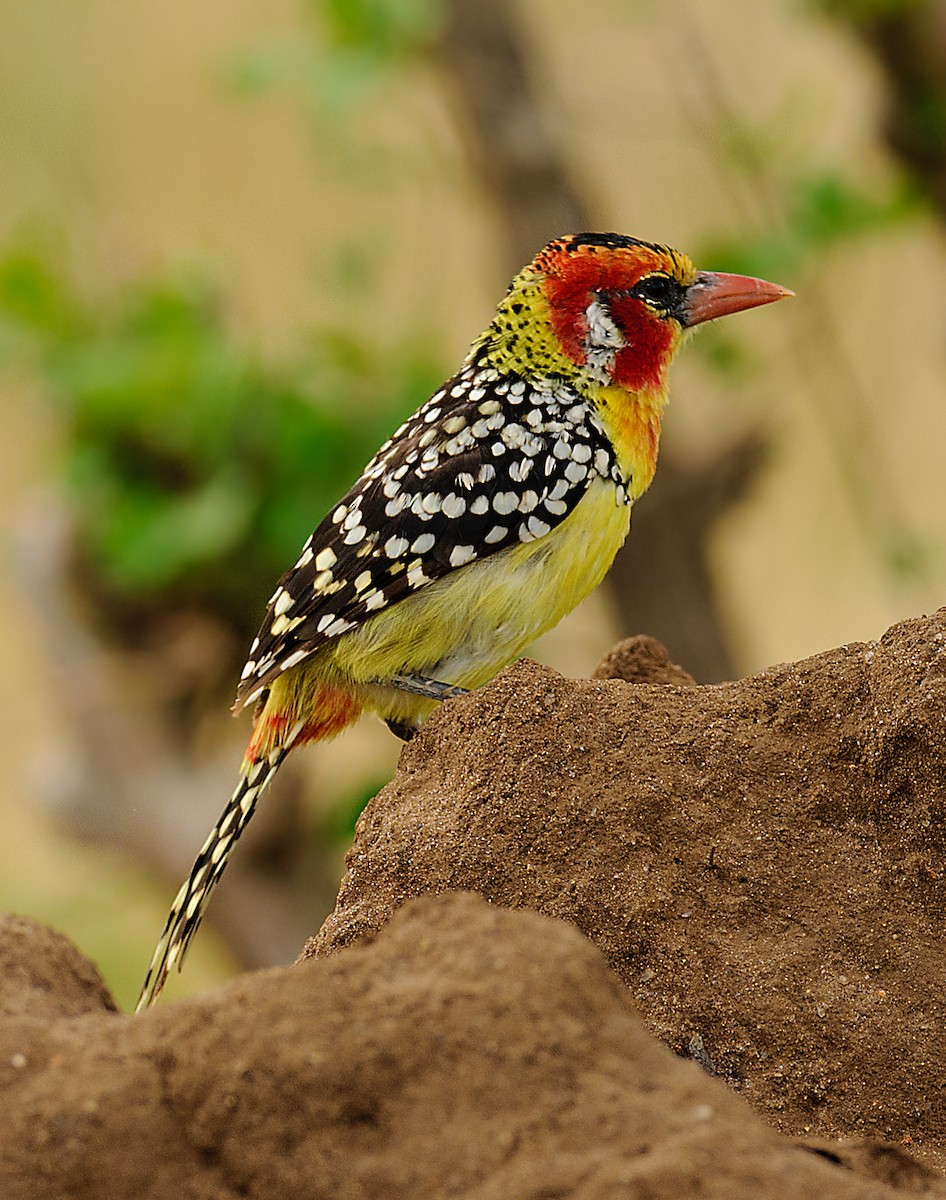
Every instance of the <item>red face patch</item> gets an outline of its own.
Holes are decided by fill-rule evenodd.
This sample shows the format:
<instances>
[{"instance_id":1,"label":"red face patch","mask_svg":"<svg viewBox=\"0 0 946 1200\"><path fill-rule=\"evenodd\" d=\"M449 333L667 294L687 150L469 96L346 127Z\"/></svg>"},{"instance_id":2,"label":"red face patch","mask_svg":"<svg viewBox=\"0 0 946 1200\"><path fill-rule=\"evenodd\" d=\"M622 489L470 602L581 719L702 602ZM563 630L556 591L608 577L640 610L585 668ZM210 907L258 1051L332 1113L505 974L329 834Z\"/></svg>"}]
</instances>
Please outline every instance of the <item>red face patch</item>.
<instances>
[{"instance_id":1,"label":"red face patch","mask_svg":"<svg viewBox=\"0 0 946 1200\"><path fill-rule=\"evenodd\" d=\"M674 339L674 332L668 320L661 319L642 301L627 294L646 273L673 270L673 262L646 245L629 248L586 247L576 251L555 250L540 265L546 273L545 291L549 303L551 324L565 354L581 365L586 359L585 345L588 333L587 307L598 294L627 343L627 347L617 353L613 381L634 391L660 383Z\"/></svg>"},{"instance_id":2,"label":"red face patch","mask_svg":"<svg viewBox=\"0 0 946 1200\"><path fill-rule=\"evenodd\" d=\"M631 391L639 391L646 387L659 386L668 365L675 332L670 320L658 317L640 300L622 293L611 297L609 306L612 317L628 344L617 353L613 375L616 383Z\"/></svg>"},{"instance_id":3,"label":"red face patch","mask_svg":"<svg viewBox=\"0 0 946 1200\"><path fill-rule=\"evenodd\" d=\"M605 275L604 264L598 255L584 254L561 254L547 268L546 294L549 300L551 321L555 334L566 353L575 361L581 363L585 361L584 343L588 329L585 312L595 292L601 288Z\"/></svg>"}]
</instances>

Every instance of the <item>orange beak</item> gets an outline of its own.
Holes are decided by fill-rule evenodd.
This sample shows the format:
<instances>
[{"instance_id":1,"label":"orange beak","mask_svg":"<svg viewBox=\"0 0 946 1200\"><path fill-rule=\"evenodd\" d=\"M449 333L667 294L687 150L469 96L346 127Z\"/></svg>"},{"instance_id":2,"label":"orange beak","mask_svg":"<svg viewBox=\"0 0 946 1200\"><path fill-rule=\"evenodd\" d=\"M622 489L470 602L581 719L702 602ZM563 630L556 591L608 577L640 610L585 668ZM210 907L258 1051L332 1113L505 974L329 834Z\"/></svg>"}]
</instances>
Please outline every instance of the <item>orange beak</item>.
<instances>
[{"instance_id":1,"label":"orange beak","mask_svg":"<svg viewBox=\"0 0 946 1200\"><path fill-rule=\"evenodd\" d=\"M688 289L683 308L683 323L689 327L746 309L763 305L795 295L790 289L757 278L724 273L700 272L695 281Z\"/></svg>"}]
</instances>

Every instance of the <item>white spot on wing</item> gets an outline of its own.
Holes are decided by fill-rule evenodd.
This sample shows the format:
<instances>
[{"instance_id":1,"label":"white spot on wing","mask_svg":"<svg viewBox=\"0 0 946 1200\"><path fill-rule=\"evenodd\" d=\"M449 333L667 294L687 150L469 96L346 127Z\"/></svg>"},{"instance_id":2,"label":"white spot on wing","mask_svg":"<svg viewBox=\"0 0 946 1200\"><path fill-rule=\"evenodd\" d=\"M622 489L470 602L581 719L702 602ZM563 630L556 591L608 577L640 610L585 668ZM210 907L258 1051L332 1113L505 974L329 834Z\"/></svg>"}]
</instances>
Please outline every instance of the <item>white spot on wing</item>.
<instances>
[{"instance_id":1,"label":"white spot on wing","mask_svg":"<svg viewBox=\"0 0 946 1200\"><path fill-rule=\"evenodd\" d=\"M336 636L353 628L353 622L340 618L336 618L325 630L326 636L331 637Z\"/></svg>"},{"instance_id":2,"label":"white spot on wing","mask_svg":"<svg viewBox=\"0 0 946 1200\"><path fill-rule=\"evenodd\" d=\"M413 499L413 495L405 492L402 492L388 502L385 507L385 514L389 517L395 516L406 508L410 506Z\"/></svg>"},{"instance_id":3,"label":"white spot on wing","mask_svg":"<svg viewBox=\"0 0 946 1200\"><path fill-rule=\"evenodd\" d=\"M531 490L527 490L521 495L518 505L519 512L528 513L534 510L538 503L539 498L536 492Z\"/></svg>"},{"instance_id":4,"label":"white spot on wing","mask_svg":"<svg viewBox=\"0 0 946 1200\"><path fill-rule=\"evenodd\" d=\"M458 545L453 548L449 556L450 566L457 567L461 566L475 558L475 550L473 546L469 545Z\"/></svg>"},{"instance_id":5,"label":"white spot on wing","mask_svg":"<svg viewBox=\"0 0 946 1200\"><path fill-rule=\"evenodd\" d=\"M587 472L587 467L579 462L571 461L566 464L564 473L567 479L574 483L578 483L585 479Z\"/></svg>"},{"instance_id":6,"label":"white spot on wing","mask_svg":"<svg viewBox=\"0 0 946 1200\"><path fill-rule=\"evenodd\" d=\"M280 663L280 670L283 672L297 665L308 656L308 652L306 649L300 649L295 651Z\"/></svg>"},{"instance_id":7,"label":"white spot on wing","mask_svg":"<svg viewBox=\"0 0 946 1200\"><path fill-rule=\"evenodd\" d=\"M441 507L442 511L447 517L455 519L463 515L466 510L466 501L452 492L442 499Z\"/></svg>"},{"instance_id":8,"label":"white spot on wing","mask_svg":"<svg viewBox=\"0 0 946 1200\"><path fill-rule=\"evenodd\" d=\"M393 536L387 540L384 547L384 551L387 557L393 559L399 558L408 548L409 543L406 539L400 536Z\"/></svg>"},{"instance_id":9,"label":"white spot on wing","mask_svg":"<svg viewBox=\"0 0 946 1200\"><path fill-rule=\"evenodd\" d=\"M285 615L282 615L275 618L271 624L270 629L270 633L275 637L279 637L299 625L304 620L303 616L292 619Z\"/></svg>"},{"instance_id":10,"label":"white spot on wing","mask_svg":"<svg viewBox=\"0 0 946 1200\"><path fill-rule=\"evenodd\" d=\"M422 497L421 506L423 511L432 515L440 511L441 507L441 498L439 494L435 492L428 492Z\"/></svg>"},{"instance_id":11,"label":"white spot on wing","mask_svg":"<svg viewBox=\"0 0 946 1200\"><path fill-rule=\"evenodd\" d=\"M418 587L430 580L425 573L421 562L417 560L409 569L407 573L407 581L410 587Z\"/></svg>"},{"instance_id":12,"label":"white spot on wing","mask_svg":"<svg viewBox=\"0 0 946 1200\"><path fill-rule=\"evenodd\" d=\"M533 464L532 460L528 458L524 458L516 461L511 464L509 470L510 478L515 482L524 482L531 472Z\"/></svg>"},{"instance_id":13,"label":"white spot on wing","mask_svg":"<svg viewBox=\"0 0 946 1200\"><path fill-rule=\"evenodd\" d=\"M435 543L435 536L431 533L427 532L418 536L411 545L410 549L414 553L420 555L428 553L433 547Z\"/></svg>"}]
</instances>

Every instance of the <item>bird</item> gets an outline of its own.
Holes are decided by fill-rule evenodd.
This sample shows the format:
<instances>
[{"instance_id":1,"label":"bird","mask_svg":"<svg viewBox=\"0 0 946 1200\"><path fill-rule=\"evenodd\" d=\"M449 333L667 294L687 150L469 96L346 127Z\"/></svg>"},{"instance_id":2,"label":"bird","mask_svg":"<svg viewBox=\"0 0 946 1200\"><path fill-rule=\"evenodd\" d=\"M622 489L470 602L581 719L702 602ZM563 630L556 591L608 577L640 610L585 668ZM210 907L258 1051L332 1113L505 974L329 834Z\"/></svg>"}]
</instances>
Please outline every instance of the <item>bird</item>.
<instances>
[{"instance_id":1,"label":"bird","mask_svg":"<svg viewBox=\"0 0 946 1200\"><path fill-rule=\"evenodd\" d=\"M555 238L515 276L486 330L474 341L459 370L405 420L304 544L297 560L278 582L243 671L234 710L254 707L253 726L236 789L174 901L147 973L136 1010L154 1003L175 963L179 969L213 891L261 796L288 753L304 744L335 736L365 712L375 713L401 738L409 740L438 703L483 685L572 609L601 582L628 533L631 508L654 478L671 361L691 330L704 322L794 295L788 288L753 277L697 270L686 253L618 233L580 233Z\"/></svg>"}]
</instances>

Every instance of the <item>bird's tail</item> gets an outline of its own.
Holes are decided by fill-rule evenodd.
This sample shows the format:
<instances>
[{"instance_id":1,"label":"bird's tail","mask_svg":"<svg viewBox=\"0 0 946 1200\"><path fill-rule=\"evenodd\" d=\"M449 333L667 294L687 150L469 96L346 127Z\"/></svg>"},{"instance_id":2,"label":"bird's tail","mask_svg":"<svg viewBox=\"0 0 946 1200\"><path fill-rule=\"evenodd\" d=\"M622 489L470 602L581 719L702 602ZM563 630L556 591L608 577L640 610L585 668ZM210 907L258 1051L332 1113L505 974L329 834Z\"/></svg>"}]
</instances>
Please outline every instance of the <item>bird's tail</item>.
<instances>
[{"instance_id":1,"label":"bird's tail","mask_svg":"<svg viewBox=\"0 0 946 1200\"><path fill-rule=\"evenodd\" d=\"M215 886L224 872L231 853L254 811L257 802L291 748L293 738L258 760L245 762L243 775L234 793L199 853L189 876L176 896L151 961L136 1007L136 1012L152 1005L162 990L171 969L175 964L180 969L190 942L200 923Z\"/></svg>"}]
</instances>

